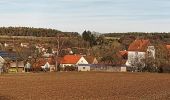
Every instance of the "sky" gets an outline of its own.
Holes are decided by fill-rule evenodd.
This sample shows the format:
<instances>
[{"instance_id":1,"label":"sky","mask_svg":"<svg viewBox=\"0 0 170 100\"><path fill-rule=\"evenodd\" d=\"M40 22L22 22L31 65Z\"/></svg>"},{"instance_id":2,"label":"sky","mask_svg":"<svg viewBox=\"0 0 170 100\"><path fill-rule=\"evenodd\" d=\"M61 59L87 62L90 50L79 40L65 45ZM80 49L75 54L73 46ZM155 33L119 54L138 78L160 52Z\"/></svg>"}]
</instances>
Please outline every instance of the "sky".
<instances>
[{"instance_id":1,"label":"sky","mask_svg":"<svg viewBox=\"0 0 170 100\"><path fill-rule=\"evenodd\" d=\"M170 32L170 0L0 0L0 27L17 26L27 27L46 28L58 29L58 30L71 32L77 32L81 33L85 30L95 31L100 33L117 32Z\"/></svg>"}]
</instances>

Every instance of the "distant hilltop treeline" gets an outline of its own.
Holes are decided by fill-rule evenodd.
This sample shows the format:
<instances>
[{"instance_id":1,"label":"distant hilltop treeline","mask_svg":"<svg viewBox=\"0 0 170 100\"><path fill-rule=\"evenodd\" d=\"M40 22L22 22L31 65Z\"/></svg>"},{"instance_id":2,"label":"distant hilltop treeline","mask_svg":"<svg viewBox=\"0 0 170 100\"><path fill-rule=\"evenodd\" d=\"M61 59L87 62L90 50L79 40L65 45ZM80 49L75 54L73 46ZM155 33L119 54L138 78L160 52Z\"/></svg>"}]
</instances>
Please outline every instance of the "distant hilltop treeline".
<instances>
[{"instance_id":1,"label":"distant hilltop treeline","mask_svg":"<svg viewBox=\"0 0 170 100\"><path fill-rule=\"evenodd\" d=\"M0 27L0 35L15 36L29 36L44 37L54 37L59 35L65 37L72 36L76 36L80 35L76 32L64 32L54 29L39 28L25 27Z\"/></svg>"},{"instance_id":2,"label":"distant hilltop treeline","mask_svg":"<svg viewBox=\"0 0 170 100\"><path fill-rule=\"evenodd\" d=\"M54 37L58 36L65 37L76 37L82 35L77 32L63 32L56 29L39 28L27 27L0 27L0 35L9 36L26 36L43 37ZM163 33L159 32L154 32L150 33L144 32L135 32L119 33L105 33L101 34L97 32L90 32L95 36L99 36L101 35L105 37L112 37L119 38L128 36L139 37L143 37L147 38L151 37L158 38L170 38L170 31L169 33L161 32Z\"/></svg>"},{"instance_id":3,"label":"distant hilltop treeline","mask_svg":"<svg viewBox=\"0 0 170 100\"><path fill-rule=\"evenodd\" d=\"M108 33L102 34L106 37L120 37L118 38L123 37L130 36L139 37L148 38L153 37L166 38L170 38L170 32L147 32L149 33L145 32L128 32L126 33Z\"/></svg>"}]
</instances>

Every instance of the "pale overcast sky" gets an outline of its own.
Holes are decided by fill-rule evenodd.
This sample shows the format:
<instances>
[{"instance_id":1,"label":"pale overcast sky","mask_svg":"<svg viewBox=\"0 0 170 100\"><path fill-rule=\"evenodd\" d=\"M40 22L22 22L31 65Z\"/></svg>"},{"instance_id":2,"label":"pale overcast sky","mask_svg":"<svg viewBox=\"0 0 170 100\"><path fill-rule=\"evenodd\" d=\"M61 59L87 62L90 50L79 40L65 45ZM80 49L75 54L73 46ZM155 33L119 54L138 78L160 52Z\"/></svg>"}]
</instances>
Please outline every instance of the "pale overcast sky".
<instances>
[{"instance_id":1,"label":"pale overcast sky","mask_svg":"<svg viewBox=\"0 0 170 100\"><path fill-rule=\"evenodd\" d=\"M100 32L104 33L105 32L144 32L170 32L170 0L0 0L0 26L16 26L33 27L52 28L57 29L63 31L75 31L80 33L84 31L84 30L88 30Z\"/></svg>"}]
</instances>

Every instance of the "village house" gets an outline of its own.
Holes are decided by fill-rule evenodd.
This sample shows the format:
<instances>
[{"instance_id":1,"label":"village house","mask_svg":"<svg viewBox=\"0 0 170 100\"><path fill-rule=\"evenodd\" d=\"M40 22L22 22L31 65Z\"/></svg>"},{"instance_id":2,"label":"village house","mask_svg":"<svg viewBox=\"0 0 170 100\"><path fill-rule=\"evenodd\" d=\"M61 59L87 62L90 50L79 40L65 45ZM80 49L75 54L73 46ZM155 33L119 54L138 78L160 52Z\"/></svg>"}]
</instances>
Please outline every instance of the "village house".
<instances>
[{"instance_id":1,"label":"village house","mask_svg":"<svg viewBox=\"0 0 170 100\"><path fill-rule=\"evenodd\" d=\"M51 71L49 72L55 71L55 62L54 58L50 57L48 58L41 58L37 59L37 62L33 64L33 68L36 69L46 71Z\"/></svg>"},{"instance_id":2,"label":"village house","mask_svg":"<svg viewBox=\"0 0 170 100\"><path fill-rule=\"evenodd\" d=\"M61 67L64 68L68 66L72 66L78 69L78 71L90 71L90 66L87 64L89 64L85 58L83 56L79 55L65 55L62 60L60 64Z\"/></svg>"},{"instance_id":3,"label":"village house","mask_svg":"<svg viewBox=\"0 0 170 100\"><path fill-rule=\"evenodd\" d=\"M18 57L15 53L3 51L0 51L0 64L2 68L3 66L3 71L8 72L24 72L24 62L18 58Z\"/></svg>"},{"instance_id":4,"label":"village house","mask_svg":"<svg viewBox=\"0 0 170 100\"><path fill-rule=\"evenodd\" d=\"M89 64L91 72L92 70L93 72L95 68L98 64L99 63L97 59L95 58L97 57L91 56L84 56L84 57L87 61Z\"/></svg>"},{"instance_id":5,"label":"village house","mask_svg":"<svg viewBox=\"0 0 170 100\"><path fill-rule=\"evenodd\" d=\"M5 71L3 69L5 62L5 61L0 55L0 74Z\"/></svg>"},{"instance_id":6,"label":"village house","mask_svg":"<svg viewBox=\"0 0 170 100\"><path fill-rule=\"evenodd\" d=\"M31 69L31 63L30 62L26 62L25 67L25 72L29 72Z\"/></svg>"},{"instance_id":7,"label":"village house","mask_svg":"<svg viewBox=\"0 0 170 100\"><path fill-rule=\"evenodd\" d=\"M97 63L94 67L93 65L93 71L97 71L112 72L126 72L127 70L125 65L126 59L127 61L126 57L127 51L119 51L121 52L117 52L114 56L109 56L112 57L108 59L110 60L105 60L105 61L101 59L100 61L99 59L98 65ZM125 56L123 60L122 57L122 56ZM115 61L112 59L116 59L116 61ZM114 61L111 61L112 60Z\"/></svg>"},{"instance_id":8,"label":"village house","mask_svg":"<svg viewBox=\"0 0 170 100\"><path fill-rule=\"evenodd\" d=\"M146 53L147 55L147 56L155 58L155 49L153 45L152 46L150 42L147 38L146 40L144 39L137 39L131 43L129 47L127 53L128 51L128 58L127 56L126 66L129 67L135 68L139 66L142 68L146 66L145 65L144 59L146 58Z\"/></svg>"}]
</instances>

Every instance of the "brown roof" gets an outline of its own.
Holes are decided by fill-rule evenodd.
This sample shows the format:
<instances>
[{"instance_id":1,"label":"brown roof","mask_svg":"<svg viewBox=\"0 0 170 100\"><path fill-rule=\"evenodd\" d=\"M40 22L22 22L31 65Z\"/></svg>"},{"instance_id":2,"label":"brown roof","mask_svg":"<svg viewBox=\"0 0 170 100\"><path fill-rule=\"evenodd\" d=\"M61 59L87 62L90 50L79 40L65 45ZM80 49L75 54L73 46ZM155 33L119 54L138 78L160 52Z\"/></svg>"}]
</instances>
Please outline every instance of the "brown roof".
<instances>
[{"instance_id":1,"label":"brown roof","mask_svg":"<svg viewBox=\"0 0 170 100\"><path fill-rule=\"evenodd\" d=\"M36 60L38 61L32 65L34 66L32 67L39 67L44 66L47 62L51 65L54 65L55 64L55 60L52 58L40 58Z\"/></svg>"},{"instance_id":2,"label":"brown roof","mask_svg":"<svg viewBox=\"0 0 170 100\"><path fill-rule=\"evenodd\" d=\"M86 56L84 57L90 65L91 64L94 62L95 57L91 56Z\"/></svg>"},{"instance_id":3,"label":"brown roof","mask_svg":"<svg viewBox=\"0 0 170 100\"><path fill-rule=\"evenodd\" d=\"M150 42L147 38L146 40L142 39L137 39L131 43L128 49L128 51L144 51L148 48L147 47L150 43Z\"/></svg>"}]
</instances>

